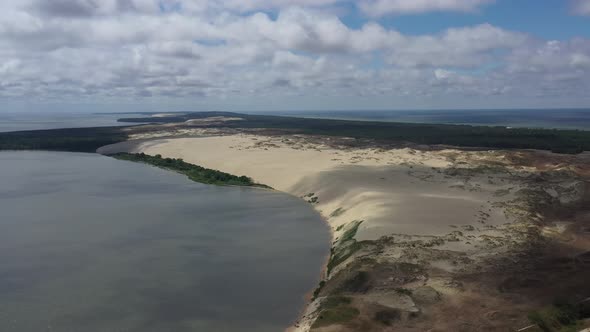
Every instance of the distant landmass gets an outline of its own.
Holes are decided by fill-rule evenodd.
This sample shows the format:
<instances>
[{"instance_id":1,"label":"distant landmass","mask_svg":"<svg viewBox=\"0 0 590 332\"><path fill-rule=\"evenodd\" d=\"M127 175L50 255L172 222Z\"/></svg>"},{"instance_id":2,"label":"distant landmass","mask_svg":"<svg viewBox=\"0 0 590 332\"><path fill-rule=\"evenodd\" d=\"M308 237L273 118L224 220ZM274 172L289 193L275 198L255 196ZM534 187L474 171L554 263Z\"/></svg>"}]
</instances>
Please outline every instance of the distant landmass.
<instances>
[{"instance_id":1,"label":"distant landmass","mask_svg":"<svg viewBox=\"0 0 590 332\"><path fill-rule=\"evenodd\" d=\"M259 129L288 131L292 133L347 137L376 140L382 143L401 143L406 142L418 144L439 145L449 145L461 147L484 148L509 148L549 150L554 152L567 153L578 153L590 149L590 131L545 129L537 128L511 128L503 126L477 126L471 125L437 124L327 119L266 115L245 114L226 112L198 112L185 114L176 114L166 117L147 117L123 118L118 121L124 122L147 123L185 123L189 126L194 125L201 127L222 127L248 129ZM210 121L198 123L194 120L217 117L224 117L231 120L219 122Z\"/></svg>"},{"instance_id":2,"label":"distant landmass","mask_svg":"<svg viewBox=\"0 0 590 332\"><path fill-rule=\"evenodd\" d=\"M554 129L571 129L590 130L590 109L513 109L491 110L408 110L374 111L363 110L355 111L310 111L274 112L272 114L316 118L324 118L354 120L361 120L416 123L459 124L519 127Z\"/></svg>"},{"instance_id":3,"label":"distant landmass","mask_svg":"<svg viewBox=\"0 0 590 332\"><path fill-rule=\"evenodd\" d=\"M323 119L268 115L259 115L225 112L196 112L194 113L172 113L165 116L149 116L122 118L117 121L124 123L176 124L180 128L224 128L236 130L263 131L270 133L280 133L318 135L354 138L359 145L362 140L371 140L378 144L393 144L398 146L406 144L444 145L468 148L501 149L536 149L562 153L578 153L590 150L590 131L555 129L511 128L500 126L483 126L372 121ZM21 150L26 149L92 152L102 146L127 140L130 134L162 130L156 126L123 127L105 127L64 129L0 133L0 150Z\"/></svg>"}]
</instances>

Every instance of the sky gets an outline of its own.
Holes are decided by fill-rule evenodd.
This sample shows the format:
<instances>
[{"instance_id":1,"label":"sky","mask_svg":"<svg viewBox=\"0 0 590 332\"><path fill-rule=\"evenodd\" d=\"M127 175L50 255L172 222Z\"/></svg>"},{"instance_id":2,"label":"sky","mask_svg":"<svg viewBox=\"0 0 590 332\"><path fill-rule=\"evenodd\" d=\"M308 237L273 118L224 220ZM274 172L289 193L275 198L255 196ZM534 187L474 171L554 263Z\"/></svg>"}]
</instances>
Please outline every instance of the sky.
<instances>
[{"instance_id":1,"label":"sky","mask_svg":"<svg viewBox=\"0 0 590 332\"><path fill-rule=\"evenodd\" d=\"M202 0L1 0L0 5L0 111L89 111L112 112L137 111L218 111L435 109L558 108L590 108L590 0Z\"/></svg>"}]
</instances>

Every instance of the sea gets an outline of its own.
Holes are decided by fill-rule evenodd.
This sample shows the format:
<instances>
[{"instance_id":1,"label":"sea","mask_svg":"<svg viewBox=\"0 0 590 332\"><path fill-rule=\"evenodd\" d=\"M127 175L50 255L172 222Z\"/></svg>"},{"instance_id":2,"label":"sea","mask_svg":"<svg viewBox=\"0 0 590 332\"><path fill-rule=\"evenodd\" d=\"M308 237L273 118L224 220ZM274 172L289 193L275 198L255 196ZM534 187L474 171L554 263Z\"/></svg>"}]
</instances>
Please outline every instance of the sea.
<instances>
[{"instance_id":1,"label":"sea","mask_svg":"<svg viewBox=\"0 0 590 332\"><path fill-rule=\"evenodd\" d=\"M590 109L507 109L495 110L484 109L480 110L402 110L380 111L367 110L349 111L303 111L273 112L273 114L314 118L352 120L377 121L416 123L458 124L490 126L498 126L520 128L571 129L578 130L590 130Z\"/></svg>"}]
</instances>

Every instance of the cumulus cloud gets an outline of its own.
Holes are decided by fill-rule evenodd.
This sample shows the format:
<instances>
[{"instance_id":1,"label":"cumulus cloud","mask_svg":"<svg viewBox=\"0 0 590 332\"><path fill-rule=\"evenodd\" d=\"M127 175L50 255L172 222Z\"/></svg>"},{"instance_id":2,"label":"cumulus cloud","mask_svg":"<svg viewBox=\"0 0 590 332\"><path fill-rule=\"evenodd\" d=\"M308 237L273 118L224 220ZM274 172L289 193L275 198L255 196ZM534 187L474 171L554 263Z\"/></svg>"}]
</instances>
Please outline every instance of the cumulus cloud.
<instances>
[{"instance_id":1,"label":"cumulus cloud","mask_svg":"<svg viewBox=\"0 0 590 332\"><path fill-rule=\"evenodd\" d=\"M408 35L370 20L356 29L346 25L335 12L324 9L347 2L335 0L284 0L224 1L202 0L4 0L0 6L0 98L57 100L89 98L93 100L167 98L183 100L216 100L223 104L236 100L254 103L266 100L305 96L305 100L321 100L354 96L373 98L435 98L439 96L555 95L580 96L590 89L590 40L548 41L488 24L451 28L432 35ZM442 1L428 1L432 6L422 6L426 2L412 1L411 7L402 7L404 1L392 1L380 12L428 10L473 10L490 1ZM379 1L367 1L360 4L379 6ZM274 9L274 14L262 9Z\"/></svg>"},{"instance_id":2,"label":"cumulus cloud","mask_svg":"<svg viewBox=\"0 0 590 332\"><path fill-rule=\"evenodd\" d=\"M246 1L242 0L219 0L217 1L210 1L209 7L221 8L220 7L231 10L244 12L265 9L277 9L297 6L300 7L320 7L346 2L342 0L250 0Z\"/></svg>"},{"instance_id":3,"label":"cumulus cloud","mask_svg":"<svg viewBox=\"0 0 590 332\"><path fill-rule=\"evenodd\" d=\"M415 66L420 67L439 66L462 67L474 67L492 61L498 61L497 51L510 50L518 47L527 41L528 37L522 34L508 31L486 24L470 27L449 29L439 35L429 36L407 37L393 49L387 58L388 62L401 66Z\"/></svg>"},{"instance_id":4,"label":"cumulus cloud","mask_svg":"<svg viewBox=\"0 0 590 332\"><path fill-rule=\"evenodd\" d=\"M372 16L382 16L392 14L413 14L434 11L447 11L470 12L474 11L485 5L492 3L495 0L367 0L360 2L359 7L366 13Z\"/></svg>"}]
</instances>

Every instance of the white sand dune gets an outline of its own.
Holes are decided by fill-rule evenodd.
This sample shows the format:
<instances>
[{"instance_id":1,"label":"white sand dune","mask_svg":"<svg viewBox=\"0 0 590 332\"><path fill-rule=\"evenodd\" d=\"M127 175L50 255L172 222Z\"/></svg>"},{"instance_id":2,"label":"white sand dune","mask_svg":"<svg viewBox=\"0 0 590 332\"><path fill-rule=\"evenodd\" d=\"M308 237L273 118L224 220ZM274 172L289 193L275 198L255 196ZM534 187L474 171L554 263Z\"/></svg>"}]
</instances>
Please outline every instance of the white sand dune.
<instances>
[{"instance_id":1,"label":"white sand dune","mask_svg":"<svg viewBox=\"0 0 590 332\"><path fill-rule=\"evenodd\" d=\"M404 287L428 286L451 302L461 298L461 290L448 281L444 273L478 270L481 263L505 252L520 241L527 241L526 231L533 221L540 219L539 215L529 213L527 192L533 190L535 167L512 163L518 152L496 151L462 151L456 150L424 151L411 149L353 148L358 142L316 137L292 136L266 136L204 129L182 128L190 131L158 131L133 136L145 140L126 142L106 147L102 153L131 152L177 158L202 166L252 178L256 181L306 200L327 220L334 234L333 256L350 250L352 242L342 235L362 221L355 240L378 240L386 236L382 241L363 243L351 254L330 268L323 289L338 289L338 283L362 266L362 259L368 256L381 263L411 262L436 272L428 278L408 283ZM359 309L368 310L367 304L376 303L410 312L417 309L408 296L402 297L396 290L397 285L384 277L378 281L381 289L365 294L354 294ZM543 190L549 195L566 201L580 199L579 180L554 183ZM308 332L320 313L320 305L325 297L320 296L311 302L302 316L288 331ZM557 224L552 228L545 227L543 233L559 234L568 227ZM218 135L209 137L163 138L177 135ZM325 331L340 331L341 325L328 326ZM489 299L490 295L482 291L480 299Z\"/></svg>"},{"instance_id":2,"label":"white sand dune","mask_svg":"<svg viewBox=\"0 0 590 332\"><path fill-rule=\"evenodd\" d=\"M405 149L382 150L378 149L337 149L310 143L303 138L268 137L240 134L238 135L195 138L180 138L153 140L125 149L131 152L142 152L152 155L160 154L165 157L181 158L188 162L238 175L245 175L274 188L308 200L317 200L313 205L329 222L337 238L339 226L355 221L363 221L356 238L360 240L373 240L389 234L426 235L444 235L453 231L452 225L499 225L507 222L502 209L493 207L493 203L510 199L511 193L500 197L494 194L501 190L511 192L513 185L500 179L491 180L487 176L449 177L443 171L452 165L448 157L449 151L427 152Z\"/></svg>"}]
</instances>

